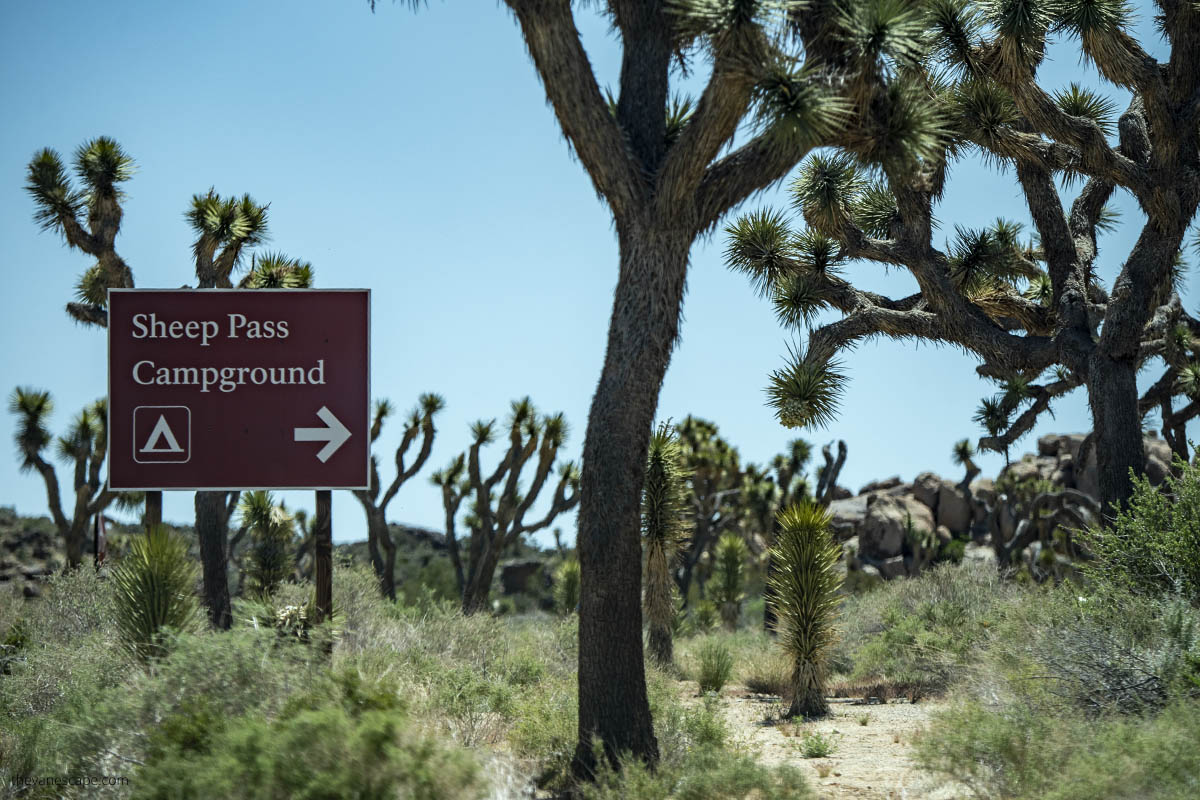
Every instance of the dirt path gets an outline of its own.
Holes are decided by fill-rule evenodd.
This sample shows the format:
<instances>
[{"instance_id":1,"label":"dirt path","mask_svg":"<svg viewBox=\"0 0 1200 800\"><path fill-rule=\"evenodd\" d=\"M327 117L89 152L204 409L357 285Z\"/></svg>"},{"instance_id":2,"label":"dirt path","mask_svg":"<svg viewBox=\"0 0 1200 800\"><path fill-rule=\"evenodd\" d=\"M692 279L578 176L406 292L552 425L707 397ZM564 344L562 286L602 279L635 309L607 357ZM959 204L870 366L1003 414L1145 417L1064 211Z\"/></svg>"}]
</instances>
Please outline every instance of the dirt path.
<instances>
[{"instance_id":1,"label":"dirt path","mask_svg":"<svg viewBox=\"0 0 1200 800\"><path fill-rule=\"evenodd\" d=\"M962 796L948 789L934 790L932 782L917 772L911 758L912 741L939 706L936 702L911 703L903 701L871 705L858 705L842 701L832 702L833 716L822 721L797 725L778 721L777 716L784 709L779 699L728 689L723 694L721 705L733 731L734 740L745 746L766 764L789 763L800 767L822 800L865 799L908 800L916 798L940 800ZM834 739L834 750L828 757L806 759L802 753L804 737L815 733Z\"/></svg>"}]
</instances>

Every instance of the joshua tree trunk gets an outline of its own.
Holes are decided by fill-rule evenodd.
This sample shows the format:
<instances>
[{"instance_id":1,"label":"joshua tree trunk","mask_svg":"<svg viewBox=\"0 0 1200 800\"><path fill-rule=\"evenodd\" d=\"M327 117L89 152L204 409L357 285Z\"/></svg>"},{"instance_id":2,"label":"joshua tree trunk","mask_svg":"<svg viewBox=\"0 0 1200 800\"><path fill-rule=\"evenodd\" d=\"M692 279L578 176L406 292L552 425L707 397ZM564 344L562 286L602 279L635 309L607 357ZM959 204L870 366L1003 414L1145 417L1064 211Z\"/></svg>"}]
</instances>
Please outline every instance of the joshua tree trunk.
<instances>
[{"instance_id":1,"label":"joshua tree trunk","mask_svg":"<svg viewBox=\"0 0 1200 800\"><path fill-rule=\"evenodd\" d=\"M786 717L819 718L829 715L829 707L823 691L824 681L822 677L813 677L822 667L811 663L800 663L795 666L791 677L792 689L792 700Z\"/></svg>"},{"instance_id":2,"label":"joshua tree trunk","mask_svg":"<svg viewBox=\"0 0 1200 800\"><path fill-rule=\"evenodd\" d=\"M379 578L381 593L390 600L395 600L395 569L396 547L388 530L384 510L380 508L368 511L368 547L371 563ZM379 544L383 544L384 552L380 553Z\"/></svg>"},{"instance_id":3,"label":"joshua tree trunk","mask_svg":"<svg viewBox=\"0 0 1200 800\"><path fill-rule=\"evenodd\" d=\"M1093 418L1100 493L1105 518L1115 514L1118 505L1132 495L1130 470L1139 475L1143 471L1145 460L1138 404L1135 367L1133 361L1119 361L1109 358L1097 350L1090 359L1087 387Z\"/></svg>"},{"instance_id":4,"label":"joshua tree trunk","mask_svg":"<svg viewBox=\"0 0 1200 800\"><path fill-rule=\"evenodd\" d=\"M162 491L152 491L146 493L144 519L147 530L162 524Z\"/></svg>"},{"instance_id":5,"label":"joshua tree trunk","mask_svg":"<svg viewBox=\"0 0 1200 800\"><path fill-rule=\"evenodd\" d=\"M232 619L227 570L227 531L229 511L226 492L197 492L194 496L196 527L203 570L203 591L211 623L216 629L230 629Z\"/></svg>"},{"instance_id":6,"label":"joshua tree trunk","mask_svg":"<svg viewBox=\"0 0 1200 800\"><path fill-rule=\"evenodd\" d=\"M599 736L611 761L624 750L651 762L659 757L646 694L642 637L640 505L649 440L659 392L677 335L690 240L687 234L671 236L642 222L632 224L619 225L620 266L602 374L591 405L585 443L577 546L581 567L579 654L579 744L575 757L575 772L580 775L590 775L596 767L590 741Z\"/></svg>"}]
</instances>

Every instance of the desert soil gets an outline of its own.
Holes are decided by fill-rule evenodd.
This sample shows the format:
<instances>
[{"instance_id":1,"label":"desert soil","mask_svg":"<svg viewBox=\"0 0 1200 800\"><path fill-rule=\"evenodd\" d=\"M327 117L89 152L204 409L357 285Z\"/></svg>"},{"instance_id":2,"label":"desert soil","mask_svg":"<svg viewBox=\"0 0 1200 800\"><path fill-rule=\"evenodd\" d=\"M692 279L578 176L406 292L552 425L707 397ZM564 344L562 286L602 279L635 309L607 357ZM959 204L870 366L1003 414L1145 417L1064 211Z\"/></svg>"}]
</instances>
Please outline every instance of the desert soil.
<instances>
[{"instance_id":1,"label":"desert soil","mask_svg":"<svg viewBox=\"0 0 1200 800\"><path fill-rule=\"evenodd\" d=\"M777 719L784 708L779 698L753 694L733 688L724 690L721 706L732 729L734 740L767 764L789 763L799 767L822 800L864 799L905 800L945 800L965 796L951 787L941 786L917 770L912 758L913 741L940 705L936 700L913 703L903 700L868 705L839 700L831 701L832 716L824 720L797 725ZM830 756L813 759L804 757L801 749L804 736L813 733L833 738L835 746ZM860 724L865 714L866 724Z\"/></svg>"}]
</instances>

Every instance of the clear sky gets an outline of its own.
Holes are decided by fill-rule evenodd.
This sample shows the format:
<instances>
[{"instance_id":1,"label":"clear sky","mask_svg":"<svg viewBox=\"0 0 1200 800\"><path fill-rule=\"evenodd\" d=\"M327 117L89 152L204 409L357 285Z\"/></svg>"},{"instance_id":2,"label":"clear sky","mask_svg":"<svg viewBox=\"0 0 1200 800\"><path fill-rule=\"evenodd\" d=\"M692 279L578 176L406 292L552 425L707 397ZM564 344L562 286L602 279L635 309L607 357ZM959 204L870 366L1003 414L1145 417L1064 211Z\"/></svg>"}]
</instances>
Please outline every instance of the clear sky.
<instances>
[{"instance_id":1,"label":"clear sky","mask_svg":"<svg viewBox=\"0 0 1200 800\"><path fill-rule=\"evenodd\" d=\"M578 458L590 397L599 374L618 259L611 219L561 136L512 18L496 3L467 0L433 4L418 14L383 1L373 16L365 0L182 3L66 1L0 4L0 259L6 280L0 296L0 391L23 384L50 389L58 406L51 425L60 432L76 410L105 392L105 334L70 322L62 309L89 260L34 225L32 203L22 189L26 164L41 146L69 153L92 136L114 136L137 161L118 247L142 288L194 284L190 230L182 216L192 194L213 188L270 202L271 248L310 260L321 287L370 287L373 291L373 393L407 410L422 391L438 391L447 399L429 468L400 491L388 519L441 529L440 494L426 478L468 444L471 420L505 416L510 400L529 394L541 410L564 411L573 428L567 455ZM764 407L763 387L791 339L746 282L722 266L723 233L693 248L683 331L660 398L660 419L698 415L714 420L746 460L766 462L793 437ZM954 440L980 434L970 420L980 398L994 389L974 375L975 360L955 350L882 341L862 345L844 359L852 379L836 426L802 435L817 444L843 437L850 447L841 482L854 489L875 478L932 470L954 476L949 453ZM939 215L944 227L985 225L999 215L1029 221L1012 178L969 160L956 165ZM600 83L616 87L620 45L600 16L581 10L579 23ZM0 458L0 501L28 514L45 513L43 485L8 456ZM1123 228L1102 240L1100 274L1111 280L1141 225L1133 200L1122 194ZM1079 390L1015 449L1032 450L1039 434L1089 429L1086 397ZM1056 89L1071 80L1098 84L1069 46L1055 48L1040 77ZM362 512L350 494L335 493L335 540L366 538ZM863 265L849 272L863 286L902 295L915 285L907 276ZM168 492L163 506L167 520L191 522L192 495ZM396 419L381 441L387 467L401 427ZM783 191L754 198L745 208L787 204ZM289 505L311 507L311 493L286 493ZM13 418L0 414L0 436L11 441ZM983 457L985 475L997 472L1003 457ZM1142 36L1152 53L1164 50L1156 36Z\"/></svg>"}]
</instances>

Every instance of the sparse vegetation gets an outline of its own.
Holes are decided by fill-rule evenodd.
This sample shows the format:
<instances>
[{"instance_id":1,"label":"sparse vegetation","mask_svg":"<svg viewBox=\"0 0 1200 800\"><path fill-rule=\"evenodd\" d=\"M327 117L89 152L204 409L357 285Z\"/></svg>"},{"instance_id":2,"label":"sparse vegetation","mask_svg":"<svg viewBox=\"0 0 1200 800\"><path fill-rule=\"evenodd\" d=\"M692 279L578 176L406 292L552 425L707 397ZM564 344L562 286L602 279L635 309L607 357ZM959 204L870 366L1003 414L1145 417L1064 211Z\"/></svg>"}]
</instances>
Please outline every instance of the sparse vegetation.
<instances>
[{"instance_id":1,"label":"sparse vegetation","mask_svg":"<svg viewBox=\"0 0 1200 800\"><path fill-rule=\"evenodd\" d=\"M723 688L732 676L734 665L733 655L728 648L720 640L711 639L703 641L697 652L697 679L701 693L718 692Z\"/></svg>"}]
</instances>

